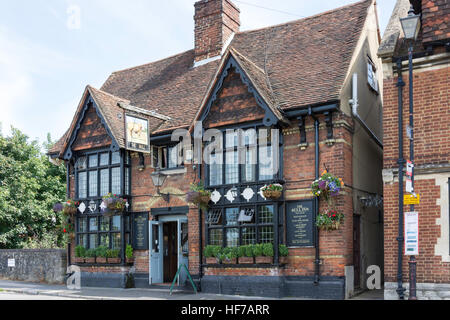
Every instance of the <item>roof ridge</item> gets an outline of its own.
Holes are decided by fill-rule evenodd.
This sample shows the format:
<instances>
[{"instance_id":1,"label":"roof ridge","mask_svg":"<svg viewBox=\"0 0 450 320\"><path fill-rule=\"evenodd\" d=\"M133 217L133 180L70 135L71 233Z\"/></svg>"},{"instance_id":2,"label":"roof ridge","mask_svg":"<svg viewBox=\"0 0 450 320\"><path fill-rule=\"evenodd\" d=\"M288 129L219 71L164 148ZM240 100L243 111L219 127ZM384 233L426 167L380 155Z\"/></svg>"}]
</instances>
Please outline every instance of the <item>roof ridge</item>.
<instances>
[{"instance_id":1,"label":"roof ridge","mask_svg":"<svg viewBox=\"0 0 450 320\"><path fill-rule=\"evenodd\" d=\"M117 96L103 90L99 89L96 88L91 85L87 84L89 85L86 86L93 90L109 96L118 100L122 100L129 103L130 101L127 99L120 97Z\"/></svg>"},{"instance_id":2,"label":"roof ridge","mask_svg":"<svg viewBox=\"0 0 450 320\"><path fill-rule=\"evenodd\" d=\"M310 16L298 19L293 20L286 22L260 28L249 30L237 32L236 35L255 32L282 26L285 25L294 24L298 22L311 19L320 17L329 14L355 6L361 4L365 2L372 2L372 0L361 0L354 3L343 6L336 8Z\"/></svg>"},{"instance_id":3,"label":"roof ridge","mask_svg":"<svg viewBox=\"0 0 450 320\"><path fill-rule=\"evenodd\" d=\"M229 50L234 52L241 57L247 61L251 64L261 72L264 74L266 74L264 70L260 67L255 64L254 62L244 55L238 51L238 50L231 46Z\"/></svg>"},{"instance_id":4,"label":"roof ridge","mask_svg":"<svg viewBox=\"0 0 450 320\"><path fill-rule=\"evenodd\" d=\"M162 62L162 61L170 59L180 55L185 54L190 51L192 51L195 49L193 48L188 50L187 50L167 57L156 60L139 65L132 67L127 68L118 70L111 73L111 75L118 73L135 69L140 68L144 66L150 65L154 63Z\"/></svg>"}]
</instances>

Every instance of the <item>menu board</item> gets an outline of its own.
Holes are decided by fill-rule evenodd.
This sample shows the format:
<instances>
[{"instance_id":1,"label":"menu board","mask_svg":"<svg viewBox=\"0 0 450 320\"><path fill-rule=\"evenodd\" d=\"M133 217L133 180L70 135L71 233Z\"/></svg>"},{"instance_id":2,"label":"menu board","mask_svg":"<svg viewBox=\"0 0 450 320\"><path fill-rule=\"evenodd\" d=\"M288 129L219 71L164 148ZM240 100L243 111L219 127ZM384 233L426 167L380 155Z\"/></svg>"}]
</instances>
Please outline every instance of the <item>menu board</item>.
<instances>
[{"instance_id":1,"label":"menu board","mask_svg":"<svg viewBox=\"0 0 450 320\"><path fill-rule=\"evenodd\" d=\"M134 213L133 216L133 238L132 236L133 242L133 248L139 250L148 250L149 243L148 242L148 221L149 217L148 213Z\"/></svg>"},{"instance_id":2,"label":"menu board","mask_svg":"<svg viewBox=\"0 0 450 320\"><path fill-rule=\"evenodd\" d=\"M299 200L301 201L286 202L286 243L288 247L309 247L314 246L314 204L313 200Z\"/></svg>"}]
</instances>

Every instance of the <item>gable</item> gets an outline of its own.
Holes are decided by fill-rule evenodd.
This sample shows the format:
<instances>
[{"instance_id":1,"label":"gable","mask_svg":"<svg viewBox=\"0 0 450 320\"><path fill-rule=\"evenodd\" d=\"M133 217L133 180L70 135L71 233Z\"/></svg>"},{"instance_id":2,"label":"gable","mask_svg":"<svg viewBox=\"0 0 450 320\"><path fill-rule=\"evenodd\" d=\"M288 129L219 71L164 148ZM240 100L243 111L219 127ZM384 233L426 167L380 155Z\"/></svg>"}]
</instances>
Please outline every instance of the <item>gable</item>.
<instances>
[{"instance_id":1,"label":"gable","mask_svg":"<svg viewBox=\"0 0 450 320\"><path fill-rule=\"evenodd\" d=\"M97 114L96 110L92 103L85 112L84 118L81 122L80 130L78 132L72 146L72 151L77 151L96 148L109 146L113 142L107 131L102 123L100 118Z\"/></svg>"},{"instance_id":2,"label":"gable","mask_svg":"<svg viewBox=\"0 0 450 320\"><path fill-rule=\"evenodd\" d=\"M235 67L231 67L223 81L222 87L218 93L217 97L212 104L208 114L203 122L205 127L215 127L222 126L234 123L239 123L263 119L265 114L264 110L258 104L253 94L249 92L247 85L245 85Z\"/></svg>"},{"instance_id":3,"label":"gable","mask_svg":"<svg viewBox=\"0 0 450 320\"><path fill-rule=\"evenodd\" d=\"M118 151L120 147L111 132L104 117L92 95L89 85L86 89L68 134L68 139L63 151L63 159L68 160L72 158L75 151L91 149L101 147L109 146L111 151Z\"/></svg>"}]
</instances>

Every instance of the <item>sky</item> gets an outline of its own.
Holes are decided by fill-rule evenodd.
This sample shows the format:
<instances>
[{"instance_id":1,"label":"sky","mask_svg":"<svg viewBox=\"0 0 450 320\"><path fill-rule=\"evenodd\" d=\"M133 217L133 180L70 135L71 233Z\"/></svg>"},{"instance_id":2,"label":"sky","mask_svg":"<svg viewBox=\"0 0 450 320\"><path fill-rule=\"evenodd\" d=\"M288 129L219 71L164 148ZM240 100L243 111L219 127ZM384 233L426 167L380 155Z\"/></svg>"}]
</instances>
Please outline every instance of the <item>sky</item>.
<instances>
[{"instance_id":1,"label":"sky","mask_svg":"<svg viewBox=\"0 0 450 320\"><path fill-rule=\"evenodd\" d=\"M31 138L44 142L49 132L53 141L59 139L69 127L86 85L90 84L99 89L112 72L158 60L193 48L194 38L194 0L13 0L0 0L0 130L3 135L9 135L11 126L19 129ZM241 10L241 31L261 28L302 18L356 2L355 0L328 0L324 1L298 0L232 0ZM395 4L396 0L378 0L377 5L381 34L383 34Z\"/></svg>"}]
</instances>

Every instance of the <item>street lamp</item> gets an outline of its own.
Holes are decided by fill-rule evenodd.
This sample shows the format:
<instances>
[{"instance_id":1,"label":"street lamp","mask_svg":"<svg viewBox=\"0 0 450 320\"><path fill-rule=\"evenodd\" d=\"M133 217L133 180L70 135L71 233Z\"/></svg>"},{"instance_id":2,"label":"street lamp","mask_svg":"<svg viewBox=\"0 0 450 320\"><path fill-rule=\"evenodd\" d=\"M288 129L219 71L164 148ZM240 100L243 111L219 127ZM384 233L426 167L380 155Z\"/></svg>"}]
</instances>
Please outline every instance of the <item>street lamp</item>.
<instances>
[{"instance_id":1,"label":"street lamp","mask_svg":"<svg viewBox=\"0 0 450 320\"><path fill-rule=\"evenodd\" d=\"M413 110L413 47L414 43L417 39L421 24L420 21L420 15L415 15L413 6L411 5L408 16L400 19L405 39L409 41L408 57L409 63L409 128L410 150L410 160L413 164L414 158L414 143ZM416 268L417 262L414 255L411 254L409 264L409 300L417 300L416 293ZM414 168L411 177L411 191L415 194L414 187ZM411 205L409 210L414 211L414 205Z\"/></svg>"},{"instance_id":2,"label":"street lamp","mask_svg":"<svg viewBox=\"0 0 450 320\"><path fill-rule=\"evenodd\" d=\"M156 168L156 169L151 175L152 180L154 185L157 189L157 193L167 202L171 201L170 200L170 193L164 194L160 192L160 187L164 184L166 177L166 175L161 172L159 168Z\"/></svg>"}]
</instances>

